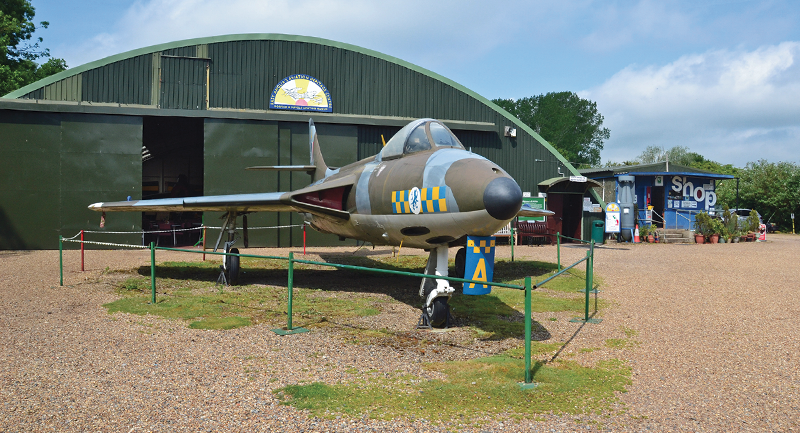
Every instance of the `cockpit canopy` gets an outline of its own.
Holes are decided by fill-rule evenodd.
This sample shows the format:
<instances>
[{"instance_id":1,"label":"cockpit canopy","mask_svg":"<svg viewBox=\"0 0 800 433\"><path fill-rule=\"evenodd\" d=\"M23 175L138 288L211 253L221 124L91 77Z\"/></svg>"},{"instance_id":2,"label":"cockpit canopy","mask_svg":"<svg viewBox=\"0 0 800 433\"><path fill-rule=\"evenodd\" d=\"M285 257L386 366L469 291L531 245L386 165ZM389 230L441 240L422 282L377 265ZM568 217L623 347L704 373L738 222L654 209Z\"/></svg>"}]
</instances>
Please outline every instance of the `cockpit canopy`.
<instances>
[{"instance_id":1,"label":"cockpit canopy","mask_svg":"<svg viewBox=\"0 0 800 433\"><path fill-rule=\"evenodd\" d=\"M410 123L404 127L393 136L379 154L381 160L394 158L403 155L410 154L431 149L432 147L439 148L451 147L452 148L464 149L464 147L450 130L440 122L432 119L420 119Z\"/></svg>"}]
</instances>

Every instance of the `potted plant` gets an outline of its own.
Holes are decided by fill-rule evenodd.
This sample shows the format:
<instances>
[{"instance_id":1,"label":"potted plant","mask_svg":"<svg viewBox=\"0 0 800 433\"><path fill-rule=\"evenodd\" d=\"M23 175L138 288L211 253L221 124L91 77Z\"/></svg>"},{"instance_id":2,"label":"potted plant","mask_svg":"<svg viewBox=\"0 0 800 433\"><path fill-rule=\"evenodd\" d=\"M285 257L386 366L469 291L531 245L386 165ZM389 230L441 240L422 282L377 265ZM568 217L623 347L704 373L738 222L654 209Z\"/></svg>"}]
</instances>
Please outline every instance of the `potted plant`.
<instances>
[{"instance_id":1,"label":"potted plant","mask_svg":"<svg viewBox=\"0 0 800 433\"><path fill-rule=\"evenodd\" d=\"M721 235L723 231L724 225L722 221L716 218L711 218L709 222L709 230L710 236L709 234L710 243L714 244L718 243Z\"/></svg>"},{"instance_id":2,"label":"potted plant","mask_svg":"<svg viewBox=\"0 0 800 433\"><path fill-rule=\"evenodd\" d=\"M739 237L738 216L731 212L728 206L726 204L723 209L722 218L723 224L725 227L725 231L727 232L729 241L733 243L739 243Z\"/></svg>"},{"instance_id":3,"label":"potted plant","mask_svg":"<svg viewBox=\"0 0 800 433\"><path fill-rule=\"evenodd\" d=\"M651 227L650 225L646 224L641 226L639 230L640 234L640 239L644 242L653 242L652 238Z\"/></svg>"},{"instance_id":4,"label":"potted plant","mask_svg":"<svg viewBox=\"0 0 800 433\"><path fill-rule=\"evenodd\" d=\"M758 233L760 226L760 217L757 211L752 210L747 218L746 223L747 228L748 232L748 242L755 241L756 233Z\"/></svg>"},{"instance_id":5,"label":"potted plant","mask_svg":"<svg viewBox=\"0 0 800 433\"><path fill-rule=\"evenodd\" d=\"M695 217L694 225L695 233L695 237L696 243L701 244L705 243L705 236L709 233L710 227L710 222L711 218L708 214L704 212L699 212Z\"/></svg>"}]
</instances>

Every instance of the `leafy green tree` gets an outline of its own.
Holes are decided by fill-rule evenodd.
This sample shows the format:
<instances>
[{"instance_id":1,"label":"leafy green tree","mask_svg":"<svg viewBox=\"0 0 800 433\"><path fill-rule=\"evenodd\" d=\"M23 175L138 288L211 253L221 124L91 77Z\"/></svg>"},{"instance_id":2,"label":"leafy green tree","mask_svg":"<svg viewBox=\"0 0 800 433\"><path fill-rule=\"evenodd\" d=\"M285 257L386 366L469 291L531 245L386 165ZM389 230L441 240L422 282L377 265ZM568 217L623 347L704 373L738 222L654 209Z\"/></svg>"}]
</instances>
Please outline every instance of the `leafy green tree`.
<instances>
[{"instance_id":1,"label":"leafy green tree","mask_svg":"<svg viewBox=\"0 0 800 433\"><path fill-rule=\"evenodd\" d=\"M800 213L800 166L791 162L770 163L763 159L758 161L748 163L745 168L735 169L735 173L729 173L739 178L739 207L757 210L765 221L771 221L786 229L791 228L790 213ZM736 179L718 182L717 189L718 199L720 206L727 205L732 208L736 207Z\"/></svg>"},{"instance_id":2,"label":"leafy green tree","mask_svg":"<svg viewBox=\"0 0 800 433\"><path fill-rule=\"evenodd\" d=\"M688 147L679 146L675 146L669 149L665 149L660 146L648 146L635 160L637 164L648 164L668 161L676 164L700 169L721 174L734 174L735 168L729 164L723 165L715 161L710 160L695 152L691 152Z\"/></svg>"},{"instance_id":3,"label":"leafy green tree","mask_svg":"<svg viewBox=\"0 0 800 433\"><path fill-rule=\"evenodd\" d=\"M50 57L49 50L38 45L43 41L41 37L37 38L31 43L36 27L33 21L35 10L29 0L0 0L0 95L4 95L19 88L38 80L66 69L67 65L63 59L51 58L42 65L37 64L35 60ZM42 28L47 28L49 24L46 20L39 23Z\"/></svg>"},{"instance_id":4,"label":"leafy green tree","mask_svg":"<svg viewBox=\"0 0 800 433\"><path fill-rule=\"evenodd\" d=\"M611 136L608 128L602 128L603 116L599 113L595 102L581 98L573 92L552 92L547 94L517 99L495 99L493 102L521 120L556 148L567 160L576 165L594 166L600 164L600 152L603 148L603 142Z\"/></svg>"}]
</instances>

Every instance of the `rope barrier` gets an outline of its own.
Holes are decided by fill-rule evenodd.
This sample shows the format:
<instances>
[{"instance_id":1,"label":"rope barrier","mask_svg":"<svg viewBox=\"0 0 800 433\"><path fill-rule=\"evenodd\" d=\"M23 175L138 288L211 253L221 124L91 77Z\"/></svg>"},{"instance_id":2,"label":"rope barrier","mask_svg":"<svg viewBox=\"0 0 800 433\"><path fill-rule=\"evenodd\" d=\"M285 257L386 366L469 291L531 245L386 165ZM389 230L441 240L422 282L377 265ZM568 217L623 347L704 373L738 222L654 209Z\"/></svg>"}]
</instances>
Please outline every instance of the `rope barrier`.
<instances>
[{"instance_id":1,"label":"rope barrier","mask_svg":"<svg viewBox=\"0 0 800 433\"><path fill-rule=\"evenodd\" d=\"M70 238L64 238L63 241L70 241L75 239L81 235L81 231L74 236Z\"/></svg>"},{"instance_id":2,"label":"rope barrier","mask_svg":"<svg viewBox=\"0 0 800 433\"><path fill-rule=\"evenodd\" d=\"M283 225L281 226L259 227L248 227L248 230L273 229L286 228L301 227L304 225ZM205 228L210 229L221 229L222 227L209 226L205 226Z\"/></svg>"},{"instance_id":3,"label":"rope barrier","mask_svg":"<svg viewBox=\"0 0 800 433\"><path fill-rule=\"evenodd\" d=\"M201 225L200 227L186 228L181 228L161 230L145 231L144 230L140 231L95 231L85 230L84 233L103 234L140 234L163 233L168 233L186 231L198 230L202 230L203 228Z\"/></svg>"},{"instance_id":4,"label":"rope barrier","mask_svg":"<svg viewBox=\"0 0 800 433\"><path fill-rule=\"evenodd\" d=\"M149 246L137 245L127 244L111 243L107 242L87 241L74 240L74 238L70 239L63 239L63 242L71 242L83 244L90 244L110 246L124 247L137 248L149 248Z\"/></svg>"},{"instance_id":5,"label":"rope barrier","mask_svg":"<svg viewBox=\"0 0 800 433\"><path fill-rule=\"evenodd\" d=\"M84 233L101 234L142 234L165 233L199 230L206 229L220 229L223 227L205 226L198 226L200 227L186 228L181 228L161 230L121 231L98 231L84 230ZM248 230L273 229L288 228L297 227L301 227L304 225L283 225L281 226L249 227ZM70 239L74 239L80 235L79 233Z\"/></svg>"}]
</instances>

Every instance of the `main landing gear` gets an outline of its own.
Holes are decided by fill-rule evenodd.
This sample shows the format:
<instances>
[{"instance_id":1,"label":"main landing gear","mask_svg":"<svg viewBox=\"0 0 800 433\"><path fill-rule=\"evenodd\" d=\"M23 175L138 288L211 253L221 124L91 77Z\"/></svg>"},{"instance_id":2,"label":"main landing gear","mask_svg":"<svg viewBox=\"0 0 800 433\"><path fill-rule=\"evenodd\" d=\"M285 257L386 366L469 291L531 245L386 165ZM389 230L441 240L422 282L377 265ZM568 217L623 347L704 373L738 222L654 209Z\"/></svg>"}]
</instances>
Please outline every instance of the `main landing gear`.
<instances>
[{"instance_id":1,"label":"main landing gear","mask_svg":"<svg viewBox=\"0 0 800 433\"><path fill-rule=\"evenodd\" d=\"M442 328L448 328L453 320L450 311L448 301L455 289L449 285L449 281L441 279L423 278L420 287L420 295L423 299L422 312L418 326L418 328L429 328L433 327ZM433 275L448 276L448 245L443 245L431 250L424 274Z\"/></svg>"},{"instance_id":2,"label":"main landing gear","mask_svg":"<svg viewBox=\"0 0 800 433\"><path fill-rule=\"evenodd\" d=\"M221 272L217 282L226 286L237 284L240 272L240 256L226 255L223 258L223 263L220 267ZM239 254L239 249L232 247L236 240L236 212L229 212L224 215L225 219L218 239L214 249L216 252L222 239L223 234L227 231L228 235L228 239L224 244L224 253ZM243 216L243 221L245 233L245 247L247 247L247 229L246 216Z\"/></svg>"}]
</instances>

